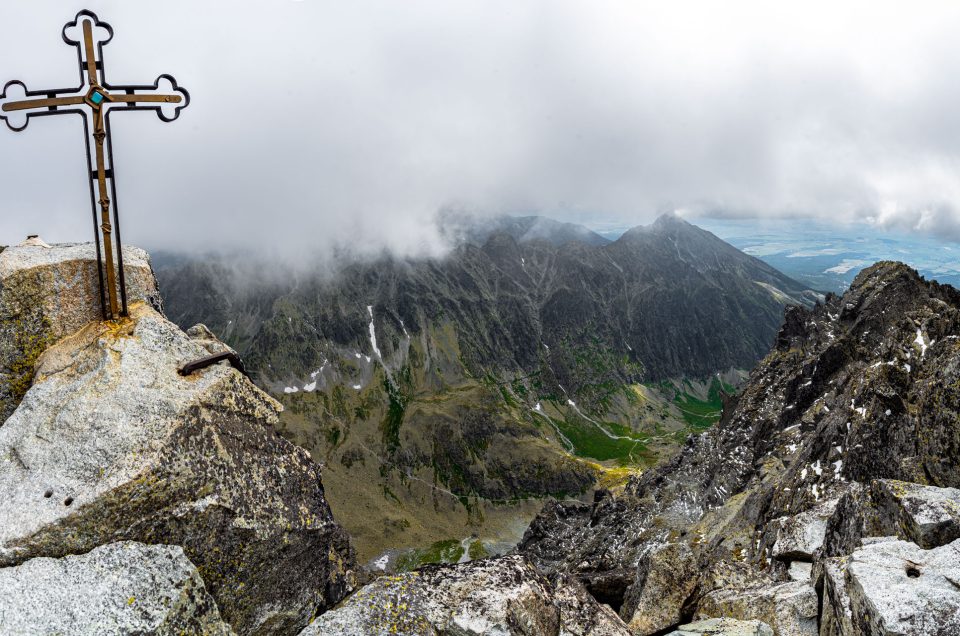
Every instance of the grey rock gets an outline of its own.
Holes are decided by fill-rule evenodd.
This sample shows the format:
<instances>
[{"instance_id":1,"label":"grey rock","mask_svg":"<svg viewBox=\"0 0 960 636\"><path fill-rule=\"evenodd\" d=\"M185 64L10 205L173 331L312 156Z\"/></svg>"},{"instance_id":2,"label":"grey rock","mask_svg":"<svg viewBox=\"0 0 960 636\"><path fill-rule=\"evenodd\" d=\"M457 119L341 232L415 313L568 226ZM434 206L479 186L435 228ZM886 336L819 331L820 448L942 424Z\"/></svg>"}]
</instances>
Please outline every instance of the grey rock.
<instances>
[{"instance_id":1,"label":"grey rock","mask_svg":"<svg viewBox=\"0 0 960 636\"><path fill-rule=\"evenodd\" d=\"M681 621L682 613L698 583L699 569L696 558L688 545L683 543L671 543L650 551L640 562L635 583L627 590L620 614L634 635L641 636L656 633Z\"/></svg>"},{"instance_id":2,"label":"grey rock","mask_svg":"<svg viewBox=\"0 0 960 636\"><path fill-rule=\"evenodd\" d=\"M471 636L629 636L629 632L613 611L598 604L574 582L560 580L554 586L523 557L513 555L454 565L430 567L399 575L381 577L361 589L338 607L320 616L303 631L300 636L376 636L389 634Z\"/></svg>"},{"instance_id":3,"label":"grey rock","mask_svg":"<svg viewBox=\"0 0 960 636\"><path fill-rule=\"evenodd\" d=\"M881 506L888 508L896 521L902 537L910 540L926 549L942 546L960 537L960 489L929 486L894 480L876 480L872 485L875 501Z\"/></svg>"},{"instance_id":4,"label":"grey rock","mask_svg":"<svg viewBox=\"0 0 960 636\"><path fill-rule=\"evenodd\" d=\"M795 561L790 563L788 570L788 575L792 581L808 581L811 577L813 564L809 562L799 561Z\"/></svg>"},{"instance_id":5,"label":"grey rock","mask_svg":"<svg viewBox=\"0 0 960 636\"><path fill-rule=\"evenodd\" d=\"M280 438L273 429L280 405L223 362L183 378L176 369L186 361L208 355L204 341L192 339L144 303L131 305L131 317L122 321L91 324L48 349L38 361L35 381L0 433L0 565L15 565L37 556L59 557L88 551L102 544L123 540L180 545L199 570L225 619L240 633L296 633L318 612L333 605L346 593L353 557L346 534L334 521L324 498L320 470L305 451Z\"/></svg>"},{"instance_id":6,"label":"grey rock","mask_svg":"<svg viewBox=\"0 0 960 636\"><path fill-rule=\"evenodd\" d=\"M846 585L846 568L848 561L848 557L834 557L823 561L823 599L821 617L820 636L854 636L851 607Z\"/></svg>"},{"instance_id":7,"label":"grey rock","mask_svg":"<svg viewBox=\"0 0 960 636\"><path fill-rule=\"evenodd\" d=\"M0 423L8 417L31 384L36 359L45 348L60 338L79 329L91 321L102 319L95 252L92 244L63 244L46 247L35 243L9 247L0 252ZM127 293L129 302L147 301L160 308L160 301L157 286L147 253L139 248L128 246L123 251Z\"/></svg>"},{"instance_id":8,"label":"grey rock","mask_svg":"<svg viewBox=\"0 0 960 636\"><path fill-rule=\"evenodd\" d=\"M172 636L196 635L228 636L234 633L221 619L218 609L196 569L179 547L120 542L99 547L86 554L55 559L42 557L29 560L18 566L0 569L0 630L6 636L84 636L92 634L103 636L141 635Z\"/></svg>"},{"instance_id":9,"label":"grey rock","mask_svg":"<svg viewBox=\"0 0 960 636\"><path fill-rule=\"evenodd\" d=\"M950 636L960 633L960 540L939 548L925 550L910 542L896 540L875 543L855 551L846 565L846 580L854 634L873 636Z\"/></svg>"},{"instance_id":10,"label":"grey rock","mask_svg":"<svg viewBox=\"0 0 960 636\"><path fill-rule=\"evenodd\" d=\"M798 514L779 518L774 523L778 525L776 539L772 549L772 557L783 560L797 560L812 561L814 555L821 547L823 543L828 519L832 516L838 500L834 500Z\"/></svg>"},{"instance_id":11,"label":"grey rock","mask_svg":"<svg viewBox=\"0 0 960 636\"><path fill-rule=\"evenodd\" d=\"M744 589L721 589L706 594L698 604L696 618L727 617L743 620L760 620L771 626L778 636L816 636L818 632L817 624L818 614L818 597L810 583L797 581Z\"/></svg>"},{"instance_id":12,"label":"grey rock","mask_svg":"<svg viewBox=\"0 0 960 636\"><path fill-rule=\"evenodd\" d=\"M856 484L842 497L835 512L827 523L823 554L828 557L847 555L861 545L869 543L875 538L896 537L913 542L927 549L947 544L960 537L960 490L952 487L939 487L888 479L877 479L868 486Z\"/></svg>"},{"instance_id":13,"label":"grey rock","mask_svg":"<svg viewBox=\"0 0 960 636\"><path fill-rule=\"evenodd\" d=\"M676 631L672 632L667 636L775 636L771 626L756 620L744 621L726 618L713 618L680 626Z\"/></svg>"}]
</instances>

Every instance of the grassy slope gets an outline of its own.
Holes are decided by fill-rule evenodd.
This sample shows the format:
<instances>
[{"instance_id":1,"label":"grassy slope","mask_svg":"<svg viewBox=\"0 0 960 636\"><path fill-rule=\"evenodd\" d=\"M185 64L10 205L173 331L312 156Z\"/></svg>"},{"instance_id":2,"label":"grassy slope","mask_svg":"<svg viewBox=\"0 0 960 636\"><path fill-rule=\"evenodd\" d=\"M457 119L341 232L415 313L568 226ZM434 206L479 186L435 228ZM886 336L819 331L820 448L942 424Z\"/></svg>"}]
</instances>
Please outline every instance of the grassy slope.
<instances>
[{"instance_id":1,"label":"grassy slope","mask_svg":"<svg viewBox=\"0 0 960 636\"><path fill-rule=\"evenodd\" d=\"M388 384L373 381L362 391L331 390L280 396L288 408L282 417L284 434L309 449L317 460L324 463L324 485L335 515L351 533L362 560L369 560L389 549L406 548L411 551L394 565L408 568L420 563L456 560L463 556L437 547L441 541L460 545L462 538L476 536L481 546L516 541L543 501L539 496L519 495L492 502L457 488L457 477L425 464L411 470L395 453L400 448L412 453L431 450L429 432L444 422L460 417L462 409L492 400L496 417L508 422L526 435L493 441L483 461L527 461L530 457L552 458L559 462L575 462L594 472L599 485L615 488L632 474L670 455L686 435L712 424L720 409L720 391L733 389L716 379L705 385L680 382L623 388L611 403L610 419L596 419L559 400L541 401L538 413L529 404L530 396L520 396L511 383L483 379L399 398L391 396ZM555 492L560 498L578 493ZM634 420L626 420L621 413L629 413Z\"/></svg>"}]
</instances>

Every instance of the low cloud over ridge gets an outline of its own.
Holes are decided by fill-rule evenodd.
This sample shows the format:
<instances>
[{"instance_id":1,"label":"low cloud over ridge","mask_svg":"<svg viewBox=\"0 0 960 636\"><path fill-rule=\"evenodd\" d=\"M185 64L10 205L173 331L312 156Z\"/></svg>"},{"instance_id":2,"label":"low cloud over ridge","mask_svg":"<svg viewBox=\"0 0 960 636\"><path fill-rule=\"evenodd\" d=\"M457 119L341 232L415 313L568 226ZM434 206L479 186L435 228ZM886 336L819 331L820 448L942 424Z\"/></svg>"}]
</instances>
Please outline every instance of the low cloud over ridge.
<instances>
[{"instance_id":1,"label":"low cloud over ridge","mask_svg":"<svg viewBox=\"0 0 960 636\"><path fill-rule=\"evenodd\" d=\"M437 254L445 247L434 222L438 210L449 206L481 214L537 213L589 225L645 223L667 209L731 216L806 216L960 239L960 92L955 37L960 5L937 2L782 3L509 1L503 0L396 2L245 1L199 3L171 0L160 10L140 3L96 2L90 7L117 30L105 52L109 77L115 82L145 82L171 71L195 99L179 121L166 126L147 113L116 117L115 144L125 240L152 248L269 247L295 254L347 245L359 253ZM35 121L20 135L0 130L0 185L7 201L0 222L0 243L16 241L29 232L54 240L88 240L90 225L79 122L65 117ZM0 45L0 80L22 78L32 90L76 82L74 52L59 41L59 27L76 13L72 2L3 6L0 19L13 27Z\"/></svg>"}]
</instances>

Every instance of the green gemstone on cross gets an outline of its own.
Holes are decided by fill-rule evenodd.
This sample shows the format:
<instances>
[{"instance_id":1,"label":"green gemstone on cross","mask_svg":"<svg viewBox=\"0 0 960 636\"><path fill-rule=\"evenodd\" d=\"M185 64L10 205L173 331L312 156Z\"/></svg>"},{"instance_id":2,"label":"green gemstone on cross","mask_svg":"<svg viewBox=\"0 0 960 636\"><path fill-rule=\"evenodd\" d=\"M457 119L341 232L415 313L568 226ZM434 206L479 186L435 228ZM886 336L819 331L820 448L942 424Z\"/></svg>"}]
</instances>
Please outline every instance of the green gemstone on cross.
<instances>
[{"instance_id":1,"label":"green gemstone on cross","mask_svg":"<svg viewBox=\"0 0 960 636\"><path fill-rule=\"evenodd\" d=\"M104 99L104 95L101 93L96 91L91 95L90 99L94 104L98 105L102 103Z\"/></svg>"}]
</instances>

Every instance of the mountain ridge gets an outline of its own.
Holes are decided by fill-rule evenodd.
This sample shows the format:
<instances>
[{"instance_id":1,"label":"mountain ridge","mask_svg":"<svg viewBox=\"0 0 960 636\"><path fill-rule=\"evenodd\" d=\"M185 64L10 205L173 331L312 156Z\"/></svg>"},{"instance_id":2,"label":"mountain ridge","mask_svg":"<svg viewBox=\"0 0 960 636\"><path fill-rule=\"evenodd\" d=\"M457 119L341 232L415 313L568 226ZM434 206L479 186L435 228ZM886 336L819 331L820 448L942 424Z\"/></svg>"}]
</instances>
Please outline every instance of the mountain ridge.
<instances>
[{"instance_id":1,"label":"mountain ridge","mask_svg":"<svg viewBox=\"0 0 960 636\"><path fill-rule=\"evenodd\" d=\"M755 369L741 392L725 404L719 425L690 439L670 461L630 480L621 494L599 493L593 504L549 503L528 530L518 550L547 571L576 575L598 599L612 606L637 634L655 634L695 617L729 615L768 622L780 633L848 636L864 633L952 633L928 630L915 618L933 611L930 601L904 596L914 614L902 614L903 631L878 631L868 626L890 620L877 603L894 586L899 554L916 555L915 549L951 551L949 544L960 537L960 464L960 419L956 400L960 350L960 293L951 287L926 281L903 263L882 262L863 270L845 296L830 295L813 309L790 308L773 349ZM849 565L868 558L890 569L889 578L866 581ZM944 598L945 607L960 607L955 589ZM919 520L923 515L938 519L936 531ZM922 556L936 566L934 552Z\"/></svg>"},{"instance_id":2,"label":"mountain ridge","mask_svg":"<svg viewBox=\"0 0 960 636\"><path fill-rule=\"evenodd\" d=\"M363 498L385 499L400 525L411 522L402 502L408 497L430 500L430 484L475 506L485 501L580 495L597 481L672 454L688 430L709 425L738 369L748 369L766 352L777 331L785 304L812 301L816 294L683 220L666 218L646 231L632 231L617 241L594 245L578 241L519 240L508 231L492 231L482 244L463 241L445 259L382 259L346 264L336 277L299 276L283 287L255 284L252 298L219 286L211 273L227 270L222 263L182 263L157 270L168 312L175 322L204 322L241 352L255 378L285 404L284 432L330 465L330 500L353 534L374 542L345 504L360 486L346 476L364 469L383 492L365 492Z\"/></svg>"}]
</instances>

